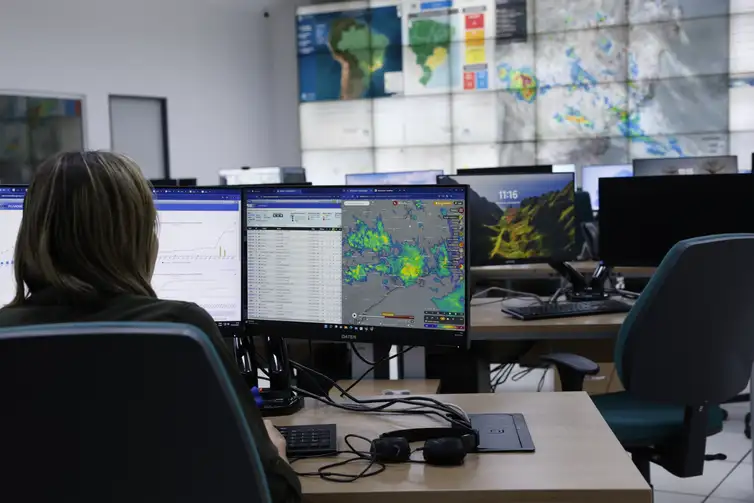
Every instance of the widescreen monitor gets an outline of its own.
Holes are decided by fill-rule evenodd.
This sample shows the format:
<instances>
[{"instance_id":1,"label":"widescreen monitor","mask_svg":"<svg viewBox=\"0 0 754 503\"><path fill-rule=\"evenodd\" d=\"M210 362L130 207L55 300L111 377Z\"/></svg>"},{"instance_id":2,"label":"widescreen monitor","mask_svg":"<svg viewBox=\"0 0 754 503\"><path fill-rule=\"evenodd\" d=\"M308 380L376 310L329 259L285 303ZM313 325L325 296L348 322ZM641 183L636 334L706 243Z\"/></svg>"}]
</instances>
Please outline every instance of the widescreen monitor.
<instances>
[{"instance_id":1,"label":"widescreen monitor","mask_svg":"<svg viewBox=\"0 0 754 503\"><path fill-rule=\"evenodd\" d=\"M205 309L213 318L224 335L230 336L236 333L242 319L241 296L242 285L241 234L241 189L228 187L224 188L153 188L154 203L158 212L159 248L157 260L151 284L159 298L192 302Z\"/></svg>"},{"instance_id":2,"label":"widescreen monitor","mask_svg":"<svg viewBox=\"0 0 754 503\"><path fill-rule=\"evenodd\" d=\"M3 232L0 232L0 308L13 300L16 292L16 283L13 269L15 245L22 218L24 198L26 191L26 186L0 186L0 228Z\"/></svg>"},{"instance_id":3,"label":"widescreen monitor","mask_svg":"<svg viewBox=\"0 0 754 503\"><path fill-rule=\"evenodd\" d=\"M471 266L478 266L572 260L576 259L579 251L576 242L576 226L574 202L574 173L544 173L540 174L471 175L459 175L439 177L437 182L442 185L469 185L469 213Z\"/></svg>"},{"instance_id":4,"label":"widescreen monitor","mask_svg":"<svg viewBox=\"0 0 754 503\"><path fill-rule=\"evenodd\" d=\"M688 176L640 177L626 178L602 178L599 183L601 206L599 216L599 247L601 260L608 266L658 266L669 250L679 241L689 238L717 234L754 232L754 221L751 217L754 213L754 176L743 174L724 174L712 177L696 175Z\"/></svg>"},{"instance_id":5,"label":"widescreen monitor","mask_svg":"<svg viewBox=\"0 0 754 503\"><path fill-rule=\"evenodd\" d=\"M553 173L553 165L538 165L536 166L513 166L499 167L475 168L457 169L457 175L483 175L506 174L522 174Z\"/></svg>"},{"instance_id":6,"label":"widescreen monitor","mask_svg":"<svg viewBox=\"0 0 754 503\"><path fill-rule=\"evenodd\" d=\"M434 185L438 176L443 174L443 170L427 170L425 171L395 172L381 173L364 173L350 174L346 175L346 185L376 186L379 185Z\"/></svg>"},{"instance_id":7,"label":"widescreen monitor","mask_svg":"<svg viewBox=\"0 0 754 503\"><path fill-rule=\"evenodd\" d=\"M633 176L633 166L630 164L625 164L621 165L603 165L583 166L581 176L582 190L588 193L590 196L592 208L595 212L599 210L599 180L602 178L627 177Z\"/></svg>"},{"instance_id":8,"label":"widescreen monitor","mask_svg":"<svg viewBox=\"0 0 754 503\"><path fill-rule=\"evenodd\" d=\"M332 187L315 186L300 188L249 188L245 190L245 292L246 333L250 335L277 333L284 337L353 342L380 342L405 345L439 345L466 347L469 306L466 235L467 188L431 186Z\"/></svg>"},{"instance_id":9,"label":"widescreen monitor","mask_svg":"<svg viewBox=\"0 0 754 503\"><path fill-rule=\"evenodd\" d=\"M644 159L635 159L633 162L633 174L637 177L656 176L679 175L701 175L724 174L734 174L738 172L736 156L712 156L710 157L694 157L672 158Z\"/></svg>"}]
</instances>

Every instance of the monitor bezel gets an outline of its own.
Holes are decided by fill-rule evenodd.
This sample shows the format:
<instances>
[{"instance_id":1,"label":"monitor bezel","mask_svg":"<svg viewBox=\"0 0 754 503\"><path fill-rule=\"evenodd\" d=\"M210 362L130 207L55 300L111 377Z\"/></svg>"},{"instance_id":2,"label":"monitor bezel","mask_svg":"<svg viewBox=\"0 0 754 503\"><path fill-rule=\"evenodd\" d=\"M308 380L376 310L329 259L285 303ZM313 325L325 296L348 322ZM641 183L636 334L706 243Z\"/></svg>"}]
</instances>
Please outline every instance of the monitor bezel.
<instances>
[{"instance_id":1,"label":"monitor bezel","mask_svg":"<svg viewBox=\"0 0 754 503\"><path fill-rule=\"evenodd\" d=\"M255 187L244 190L242 196L243 207L242 212L243 227L242 232L242 279L243 283L242 294L242 314L246 336L277 336L287 339L297 339L321 342L375 343L409 346L468 348L471 325L471 288L469 266L469 246L463 247L465 296L464 300L465 320L465 329L462 333L458 331L417 328L375 327L375 331L363 332L349 329L331 328L331 323L322 323L248 319L248 267L247 228L248 190L273 187ZM334 190L353 189L360 186L330 185L322 186L300 187L309 190ZM463 188L463 194L466 222L469 218L468 194L469 190L468 186L453 186ZM441 189L438 185L411 185L410 188ZM380 185L379 189L404 188L408 186L396 185ZM465 242L469 242L469 227L465 225Z\"/></svg>"},{"instance_id":2,"label":"monitor bezel","mask_svg":"<svg viewBox=\"0 0 754 503\"><path fill-rule=\"evenodd\" d=\"M708 173L694 173L693 175L683 174L684 175L663 173L658 175L653 175L641 174L637 175L636 170L636 166L637 162L640 163L656 161L674 161L683 160L724 159L734 159L735 162L736 172L738 172L738 156L734 155L708 155L706 156L691 156L677 157L647 158L638 158L632 159L631 163L633 172L633 177L645 177L668 176L712 176L720 174L737 174L735 173L718 173L714 174Z\"/></svg>"},{"instance_id":3,"label":"monitor bezel","mask_svg":"<svg viewBox=\"0 0 754 503\"><path fill-rule=\"evenodd\" d=\"M550 257L542 257L515 259L504 259L506 258L488 260L483 263L469 263L472 270L479 268L492 266L515 265L538 264L547 264L553 262L564 262L577 261L580 251L576 249L577 238L574 233L574 249L572 254L566 254ZM576 176L574 172L546 173L507 173L492 173L468 174L444 175L438 176L438 186L443 185L439 183L441 178L446 177L450 178L460 176L505 176L509 175L522 176L554 176L571 175L574 188L574 193L573 204L575 213ZM467 184L459 184L469 187L469 191L474 190ZM473 209L468 213L473 215ZM467 215L467 221L472 218ZM580 232L577 228L574 232Z\"/></svg>"},{"instance_id":4,"label":"monitor bezel","mask_svg":"<svg viewBox=\"0 0 754 503\"><path fill-rule=\"evenodd\" d=\"M432 169L428 170L401 171L397 172L383 172L361 173L350 173L345 175L345 186L353 187L354 186L370 186L366 185L349 184L349 177L355 177L375 175L403 175L417 173L430 173L437 172L435 178L444 174L443 169ZM407 184L407 186L412 186L412 187L425 185L427 184ZM387 185L377 185L380 186L400 186L402 185L389 184Z\"/></svg>"},{"instance_id":5,"label":"monitor bezel","mask_svg":"<svg viewBox=\"0 0 754 503\"><path fill-rule=\"evenodd\" d=\"M553 173L554 165L524 165L526 166L489 167L483 168L482 167L457 169L456 175L493 175L516 174L544 174Z\"/></svg>"},{"instance_id":6,"label":"monitor bezel","mask_svg":"<svg viewBox=\"0 0 754 503\"><path fill-rule=\"evenodd\" d=\"M240 192L240 205L241 203L239 223L240 224L241 248L241 275L243 278L244 270L244 237L245 221L244 219L245 215L243 193L242 187L237 186L229 185L224 186L206 186L184 187L152 187L152 193L154 197L154 190L165 191L183 191L183 193L190 193L197 190L220 191L227 191ZM244 307L243 302L245 282L241 282L241 319L229 321L217 321L213 319L222 337L227 338L231 338L243 336L244 322Z\"/></svg>"}]
</instances>

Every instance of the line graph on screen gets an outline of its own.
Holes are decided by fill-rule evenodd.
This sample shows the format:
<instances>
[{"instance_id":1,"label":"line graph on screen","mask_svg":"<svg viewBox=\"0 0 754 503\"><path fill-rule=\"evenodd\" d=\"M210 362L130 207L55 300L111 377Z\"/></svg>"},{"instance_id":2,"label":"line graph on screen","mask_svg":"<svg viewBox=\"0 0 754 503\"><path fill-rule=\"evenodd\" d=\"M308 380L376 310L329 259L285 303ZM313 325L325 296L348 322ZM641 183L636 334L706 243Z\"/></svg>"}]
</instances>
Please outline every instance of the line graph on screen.
<instances>
[{"instance_id":1,"label":"line graph on screen","mask_svg":"<svg viewBox=\"0 0 754 503\"><path fill-rule=\"evenodd\" d=\"M177 300L195 303L206 310L216 321L241 321L241 254L240 206L238 211L214 211L196 212L164 211L159 213L159 247L152 285L159 298Z\"/></svg>"}]
</instances>

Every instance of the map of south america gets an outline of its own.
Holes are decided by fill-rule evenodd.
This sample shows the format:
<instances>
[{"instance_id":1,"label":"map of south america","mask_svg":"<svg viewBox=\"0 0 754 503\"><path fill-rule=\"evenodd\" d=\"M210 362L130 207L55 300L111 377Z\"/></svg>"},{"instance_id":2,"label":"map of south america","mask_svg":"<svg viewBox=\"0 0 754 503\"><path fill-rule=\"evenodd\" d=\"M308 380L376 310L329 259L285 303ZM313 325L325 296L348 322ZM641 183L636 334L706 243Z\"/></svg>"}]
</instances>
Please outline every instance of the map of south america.
<instances>
[{"instance_id":1,"label":"map of south america","mask_svg":"<svg viewBox=\"0 0 754 503\"><path fill-rule=\"evenodd\" d=\"M332 23L329 36L328 46L334 58L341 66L340 90L341 92L340 99L356 99L362 97L370 84L371 74L383 68L386 49L389 43L389 38L355 19L349 18L342 18Z\"/></svg>"}]
</instances>

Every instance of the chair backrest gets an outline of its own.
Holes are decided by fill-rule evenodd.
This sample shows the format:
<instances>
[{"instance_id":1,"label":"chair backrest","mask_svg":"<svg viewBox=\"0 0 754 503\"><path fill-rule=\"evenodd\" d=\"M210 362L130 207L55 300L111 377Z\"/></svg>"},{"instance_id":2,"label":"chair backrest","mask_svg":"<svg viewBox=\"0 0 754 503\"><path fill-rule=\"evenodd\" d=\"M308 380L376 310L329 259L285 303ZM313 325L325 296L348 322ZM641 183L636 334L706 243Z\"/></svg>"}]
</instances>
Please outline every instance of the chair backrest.
<instances>
[{"instance_id":1,"label":"chair backrest","mask_svg":"<svg viewBox=\"0 0 754 503\"><path fill-rule=\"evenodd\" d=\"M692 406L708 403L719 404L741 391L749 380L754 359L754 311L750 295L754 286L754 234L733 234L694 238L679 242L668 252L624 322L617 341L615 359L619 376L626 389L640 399Z\"/></svg>"},{"instance_id":2,"label":"chair backrest","mask_svg":"<svg viewBox=\"0 0 754 503\"><path fill-rule=\"evenodd\" d=\"M0 500L11 501L22 495L24 501L129 502L270 502L269 491L254 441L223 363L207 336L192 326L161 323L94 323L33 326L0 331L0 456L3 468Z\"/></svg>"}]
</instances>

